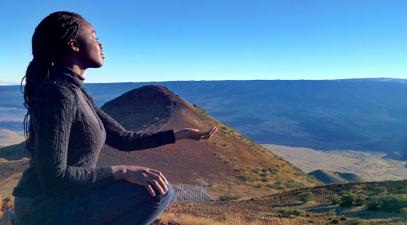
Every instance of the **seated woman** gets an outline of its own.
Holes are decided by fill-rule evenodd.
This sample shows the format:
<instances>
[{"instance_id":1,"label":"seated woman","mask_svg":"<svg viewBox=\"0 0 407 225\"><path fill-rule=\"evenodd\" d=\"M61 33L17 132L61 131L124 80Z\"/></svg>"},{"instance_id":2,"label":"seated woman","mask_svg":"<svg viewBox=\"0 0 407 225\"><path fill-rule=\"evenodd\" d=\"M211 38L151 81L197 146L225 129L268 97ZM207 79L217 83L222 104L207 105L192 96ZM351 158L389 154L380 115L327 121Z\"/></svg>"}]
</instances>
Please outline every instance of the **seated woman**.
<instances>
[{"instance_id":1,"label":"seated woman","mask_svg":"<svg viewBox=\"0 0 407 225\"><path fill-rule=\"evenodd\" d=\"M25 76L24 99L27 112L25 123L27 138L26 148L31 152L30 167L26 170L14 191L16 222L20 225L127 225L137 225L150 224L168 206L174 191L162 173L156 170L140 166L122 165L100 168L96 168L97 160L104 143L123 151L130 151L155 147L175 142L180 139L208 139L216 131L216 127L206 131L188 128L176 131L168 130L152 134L127 131L117 122L97 107L83 86L85 69L102 67L104 59L102 49L92 25L75 12L54 12L43 19L36 28L32 38L32 48L33 58L29 65Z\"/></svg>"}]
</instances>

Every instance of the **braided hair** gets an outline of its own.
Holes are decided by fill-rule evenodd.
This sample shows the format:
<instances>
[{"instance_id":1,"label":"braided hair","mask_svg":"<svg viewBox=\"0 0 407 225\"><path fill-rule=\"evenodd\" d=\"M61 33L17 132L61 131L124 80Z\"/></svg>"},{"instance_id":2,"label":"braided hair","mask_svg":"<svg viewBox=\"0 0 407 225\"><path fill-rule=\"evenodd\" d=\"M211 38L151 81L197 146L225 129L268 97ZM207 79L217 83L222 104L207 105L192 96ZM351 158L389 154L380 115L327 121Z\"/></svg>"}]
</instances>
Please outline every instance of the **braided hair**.
<instances>
[{"instance_id":1,"label":"braided hair","mask_svg":"<svg viewBox=\"0 0 407 225\"><path fill-rule=\"evenodd\" d=\"M30 134L29 121L29 115L34 104L37 100L36 97L40 84L49 79L49 72L51 68L57 61L61 59L68 49L68 43L76 38L79 30L85 20L78 14L72 12L62 11L51 13L51 14L44 18L35 29L32 39L32 52L33 58L27 68L25 76L22 78L20 87L24 97L24 105L27 110L24 120L24 130L26 139L28 139ZM25 78L25 86L22 85Z\"/></svg>"}]
</instances>

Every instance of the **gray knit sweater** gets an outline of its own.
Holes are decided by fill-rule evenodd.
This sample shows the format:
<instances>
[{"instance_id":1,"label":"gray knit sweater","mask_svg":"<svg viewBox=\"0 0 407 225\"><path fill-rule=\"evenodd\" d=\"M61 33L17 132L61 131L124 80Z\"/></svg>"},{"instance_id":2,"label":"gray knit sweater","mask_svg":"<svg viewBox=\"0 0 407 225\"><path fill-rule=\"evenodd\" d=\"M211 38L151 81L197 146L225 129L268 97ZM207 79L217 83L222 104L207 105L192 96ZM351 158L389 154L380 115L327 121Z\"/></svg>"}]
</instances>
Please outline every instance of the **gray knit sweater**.
<instances>
[{"instance_id":1,"label":"gray knit sweater","mask_svg":"<svg viewBox=\"0 0 407 225\"><path fill-rule=\"evenodd\" d=\"M16 196L37 196L41 194L66 194L84 191L96 186L106 184L113 181L113 173L111 167L96 168L97 160L103 145L107 144L122 151L130 151L155 147L166 144L175 142L174 131L168 130L152 134L148 133L139 133L125 130L121 125L96 106L94 102L84 89L83 84L84 79L67 68L55 68L51 71L50 79L41 86L37 102L30 113L30 128L31 134L26 146L32 157L29 168L25 170L21 179L12 194Z\"/></svg>"}]
</instances>

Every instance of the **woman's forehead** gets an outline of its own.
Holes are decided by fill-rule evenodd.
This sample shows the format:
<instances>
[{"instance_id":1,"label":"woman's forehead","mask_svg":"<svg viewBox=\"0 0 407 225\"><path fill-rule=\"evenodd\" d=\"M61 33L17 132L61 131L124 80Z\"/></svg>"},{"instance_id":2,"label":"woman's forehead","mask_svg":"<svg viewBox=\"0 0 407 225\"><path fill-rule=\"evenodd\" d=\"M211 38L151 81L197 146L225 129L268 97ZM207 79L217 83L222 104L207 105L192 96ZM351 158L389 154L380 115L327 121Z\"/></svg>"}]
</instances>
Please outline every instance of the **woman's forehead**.
<instances>
[{"instance_id":1,"label":"woman's forehead","mask_svg":"<svg viewBox=\"0 0 407 225\"><path fill-rule=\"evenodd\" d=\"M95 31L93 26L89 23L85 21L82 24L80 31L81 32L88 34L96 33L96 31Z\"/></svg>"}]
</instances>

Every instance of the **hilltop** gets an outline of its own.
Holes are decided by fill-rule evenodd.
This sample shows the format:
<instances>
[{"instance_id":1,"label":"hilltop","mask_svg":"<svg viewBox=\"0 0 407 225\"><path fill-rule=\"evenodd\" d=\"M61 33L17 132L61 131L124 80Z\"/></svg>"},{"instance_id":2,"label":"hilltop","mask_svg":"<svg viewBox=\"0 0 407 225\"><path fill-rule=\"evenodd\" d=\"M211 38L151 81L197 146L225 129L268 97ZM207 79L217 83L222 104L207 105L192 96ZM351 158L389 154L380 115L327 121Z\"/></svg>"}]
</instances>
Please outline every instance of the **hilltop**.
<instances>
[{"instance_id":1,"label":"hilltop","mask_svg":"<svg viewBox=\"0 0 407 225\"><path fill-rule=\"evenodd\" d=\"M320 181L321 183L326 184L330 184L349 183L355 183L364 181L360 178L360 177L353 173L351 173L332 171L316 170L309 173L307 174L309 175Z\"/></svg>"},{"instance_id":2,"label":"hilltop","mask_svg":"<svg viewBox=\"0 0 407 225\"><path fill-rule=\"evenodd\" d=\"M214 119L205 111L196 105L189 103L162 86L151 85L132 90L104 104L102 109L109 114L128 129L137 131L141 130L151 132L168 129L177 129L188 127L207 129L213 126L217 126L219 130L213 139L207 142L183 141L172 145L168 145L147 151L138 151L129 153L116 151L107 146L100 156L100 166L119 164L133 164L142 165L160 170L175 184L190 184L205 185L213 196L219 196L227 194L243 197L256 196L292 189L316 185L318 182L286 161L275 155L228 126Z\"/></svg>"}]
</instances>

